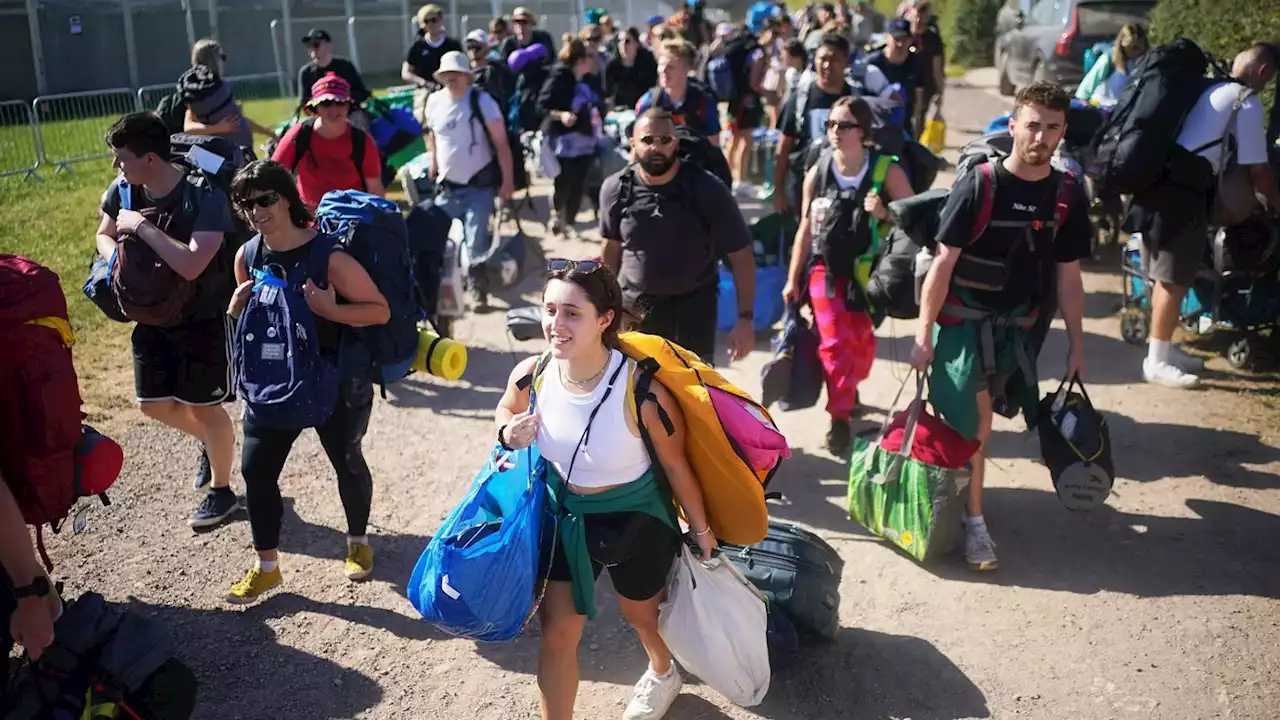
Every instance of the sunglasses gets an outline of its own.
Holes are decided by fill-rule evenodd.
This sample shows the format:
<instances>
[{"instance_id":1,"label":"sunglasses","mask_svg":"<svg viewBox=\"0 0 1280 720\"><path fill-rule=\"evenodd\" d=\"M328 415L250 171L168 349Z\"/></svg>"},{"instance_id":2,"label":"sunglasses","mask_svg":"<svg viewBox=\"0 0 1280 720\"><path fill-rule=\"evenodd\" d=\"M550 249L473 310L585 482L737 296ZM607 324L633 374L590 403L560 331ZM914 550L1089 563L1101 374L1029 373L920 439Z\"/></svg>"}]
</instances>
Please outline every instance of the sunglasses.
<instances>
[{"instance_id":1,"label":"sunglasses","mask_svg":"<svg viewBox=\"0 0 1280 720\"><path fill-rule=\"evenodd\" d=\"M857 123L853 122L845 121L828 120L825 127L829 130L846 131L860 127Z\"/></svg>"},{"instance_id":2,"label":"sunglasses","mask_svg":"<svg viewBox=\"0 0 1280 720\"><path fill-rule=\"evenodd\" d=\"M594 260L573 260L562 258L549 258L547 266L548 274L562 272L588 274L602 267L602 263Z\"/></svg>"},{"instance_id":3,"label":"sunglasses","mask_svg":"<svg viewBox=\"0 0 1280 720\"><path fill-rule=\"evenodd\" d=\"M640 143L646 146L653 146L666 147L675 141L675 137L671 135L646 135L639 138Z\"/></svg>"},{"instance_id":4,"label":"sunglasses","mask_svg":"<svg viewBox=\"0 0 1280 720\"><path fill-rule=\"evenodd\" d=\"M348 106L351 104L345 101L329 100L324 100L315 104L314 107L323 108L328 108L340 106Z\"/></svg>"},{"instance_id":5,"label":"sunglasses","mask_svg":"<svg viewBox=\"0 0 1280 720\"><path fill-rule=\"evenodd\" d=\"M260 195L253 197L241 197L236 200L237 206L245 210L249 210L255 207L266 209L274 205L280 201L282 197L277 191L267 191Z\"/></svg>"},{"instance_id":6,"label":"sunglasses","mask_svg":"<svg viewBox=\"0 0 1280 720\"><path fill-rule=\"evenodd\" d=\"M318 48L322 45L319 41L307 42L307 47L312 50L320 49Z\"/></svg>"},{"instance_id":7,"label":"sunglasses","mask_svg":"<svg viewBox=\"0 0 1280 720\"><path fill-rule=\"evenodd\" d=\"M513 21L514 24L521 25L533 25L533 20L526 18L515 18Z\"/></svg>"},{"instance_id":8,"label":"sunglasses","mask_svg":"<svg viewBox=\"0 0 1280 720\"><path fill-rule=\"evenodd\" d=\"M443 20L442 16L434 16L426 19L426 24L430 25L442 22Z\"/></svg>"}]
</instances>

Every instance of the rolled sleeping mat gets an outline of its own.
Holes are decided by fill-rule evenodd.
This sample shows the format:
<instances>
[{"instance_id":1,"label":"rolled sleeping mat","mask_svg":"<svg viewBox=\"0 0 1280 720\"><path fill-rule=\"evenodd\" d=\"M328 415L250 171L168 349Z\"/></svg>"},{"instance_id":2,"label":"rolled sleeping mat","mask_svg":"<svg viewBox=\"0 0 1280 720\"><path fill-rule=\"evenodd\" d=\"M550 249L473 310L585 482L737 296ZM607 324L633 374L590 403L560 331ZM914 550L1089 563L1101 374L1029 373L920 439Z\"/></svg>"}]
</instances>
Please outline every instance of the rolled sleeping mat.
<instances>
[{"instance_id":1,"label":"rolled sleeping mat","mask_svg":"<svg viewBox=\"0 0 1280 720\"><path fill-rule=\"evenodd\" d=\"M424 329L419 332L419 340L418 351L414 359L412 367L415 371L423 372L452 381L461 378L467 366L467 351L464 345L448 338L443 338L433 331Z\"/></svg>"}]
</instances>

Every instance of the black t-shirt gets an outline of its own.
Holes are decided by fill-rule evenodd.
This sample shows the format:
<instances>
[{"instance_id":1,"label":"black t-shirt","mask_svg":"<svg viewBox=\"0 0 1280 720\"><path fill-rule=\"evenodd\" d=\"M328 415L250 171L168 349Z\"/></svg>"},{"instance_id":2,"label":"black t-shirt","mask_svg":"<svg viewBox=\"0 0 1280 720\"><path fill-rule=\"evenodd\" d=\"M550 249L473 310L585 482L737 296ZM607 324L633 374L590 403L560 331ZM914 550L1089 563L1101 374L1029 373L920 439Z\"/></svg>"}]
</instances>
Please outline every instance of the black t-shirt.
<instances>
[{"instance_id":1,"label":"black t-shirt","mask_svg":"<svg viewBox=\"0 0 1280 720\"><path fill-rule=\"evenodd\" d=\"M420 36L411 46L405 59L415 74L433 86L437 84L434 76L440 65L441 58L450 51L465 52L462 46L456 39L445 36L439 46L433 46L425 36Z\"/></svg>"},{"instance_id":2,"label":"black t-shirt","mask_svg":"<svg viewBox=\"0 0 1280 720\"><path fill-rule=\"evenodd\" d=\"M299 84L300 90L299 107L304 106L311 98L311 92L313 84L329 73L333 73L350 83L353 100L358 105L362 105L371 95L354 65L346 59L334 57L328 66L321 68L312 62L299 69Z\"/></svg>"},{"instance_id":3,"label":"black t-shirt","mask_svg":"<svg viewBox=\"0 0 1280 720\"><path fill-rule=\"evenodd\" d=\"M839 93L828 93L815 83L808 88L808 98L805 104L805 118L798 118L796 111L798 93L793 93L783 106L779 128L783 134L796 140L796 152L802 151L814 137L821 138L826 134L825 126L832 107L839 98L852 94L852 90L848 84L842 82Z\"/></svg>"},{"instance_id":4,"label":"black t-shirt","mask_svg":"<svg viewBox=\"0 0 1280 720\"><path fill-rule=\"evenodd\" d=\"M999 311L1012 310L1027 302L1038 305L1040 300L1039 292L1049 258L1058 263L1077 261L1090 255L1093 229L1083 191L1077 181L1056 237L1049 228L1034 231L1035 253L1026 247L1025 228L988 228L976 239L972 237L973 227L981 207L979 188L980 171L976 168L961 176L954 184L940 220L938 241L981 258L1002 261L1009 255L1013 242L1022 246L1014 253L1004 292L970 290L974 300L989 309ZM1059 183L1067 181L1056 173L1044 180L1036 182L1020 180L997 162L995 177L996 188L991 221L1052 221L1059 192Z\"/></svg>"},{"instance_id":5,"label":"black t-shirt","mask_svg":"<svg viewBox=\"0 0 1280 720\"><path fill-rule=\"evenodd\" d=\"M219 188L210 186L194 187L189 179L183 179L166 195L156 199L144 186L128 186L129 208L140 212L149 208L158 208L165 212L182 212L192 218L192 232L224 232L224 241L196 282L196 292L188 307L188 319L201 320L221 317L225 312L235 288L231 267L234 249L229 248L226 237L237 230L226 193ZM103 213L115 220L122 206L122 180L117 178L104 193L100 207ZM190 237L173 238L182 243L190 242Z\"/></svg>"},{"instance_id":6,"label":"black t-shirt","mask_svg":"<svg viewBox=\"0 0 1280 720\"><path fill-rule=\"evenodd\" d=\"M913 51L920 59L924 74L924 81L922 85L926 95L934 94L937 90L932 68L935 57L945 57L945 47L937 26L930 24L923 34L913 38Z\"/></svg>"},{"instance_id":7,"label":"black t-shirt","mask_svg":"<svg viewBox=\"0 0 1280 720\"><path fill-rule=\"evenodd\" d=\"M622 242L622 257L619 279L629 300L641 294L665 297L686 295L715 284L718 277L717 264L722 257L748 246L751 238L745 219L729 189L713 175L697 166L683 164L673 179L664 185L649 186L631 169L606 178L601 190L600 234L603 238ZM634 173L629 204L620 207L620 184L624 173Z\"/></svg>"},{"instance_id":8,"label":"black t-shirt","mask_svg":"<svg viewBox=\"0 0 1280 720\"><path fill-rule=\"evenodd\" d=\"M621 57L615 57L607 64L605 74L605 91L611 108L632 109L643 95L658 84L657 64L653 54L644 48L639 48L634 64L629 67L625 66Z\"/></svg>"},{"instance_id":9,"label":"black t-shirt","mask_svg":"<svg viewBox=\"0 0 1280 720\"><path fill-rule=\"evenodd\" d=\"M904 61L900 63L894 63L887 56L883 49L870 55L867 60L868 64L873 65L881 70L889 84L897 83L901 86L905 102L907 117L912 117L916 89L924 86L926 69L919 54L908 52Z\"/></svg>"}]
</instances>

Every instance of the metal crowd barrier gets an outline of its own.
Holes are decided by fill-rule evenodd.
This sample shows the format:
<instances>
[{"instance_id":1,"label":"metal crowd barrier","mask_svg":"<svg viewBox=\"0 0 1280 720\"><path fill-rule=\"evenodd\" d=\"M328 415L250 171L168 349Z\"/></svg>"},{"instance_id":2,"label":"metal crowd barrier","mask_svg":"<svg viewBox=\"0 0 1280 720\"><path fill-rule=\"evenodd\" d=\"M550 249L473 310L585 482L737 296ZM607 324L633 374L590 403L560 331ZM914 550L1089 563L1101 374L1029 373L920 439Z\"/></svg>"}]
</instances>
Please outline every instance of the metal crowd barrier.
<instances>
[{"instance_id":1,"label":"metal crowd barrier","mask_svg":"<svg viewBox=\"0 0 1280 720\"><path fill-rule=\"evenodd\" d=\"M31 106L22 100L0 102L0 178L16 175L22 175L24 180L37 179L36 170L40 161L39 140L31 114Z\"/></svg>"},{"instance_id":2,"label":"metal crowd barrier","mask_svg":"<svg viewBox=\"0 0 1280 720\"><path fill-rule=\"evenodd\" d=\"M138 96L132 88L116 88L107 90L70 93L37 97L31 106L40 164L52 164L55 173L70 169L71 164L110 156L104 141L105 132L120 116L138 110Z\"/></svg>"}]
</instances>

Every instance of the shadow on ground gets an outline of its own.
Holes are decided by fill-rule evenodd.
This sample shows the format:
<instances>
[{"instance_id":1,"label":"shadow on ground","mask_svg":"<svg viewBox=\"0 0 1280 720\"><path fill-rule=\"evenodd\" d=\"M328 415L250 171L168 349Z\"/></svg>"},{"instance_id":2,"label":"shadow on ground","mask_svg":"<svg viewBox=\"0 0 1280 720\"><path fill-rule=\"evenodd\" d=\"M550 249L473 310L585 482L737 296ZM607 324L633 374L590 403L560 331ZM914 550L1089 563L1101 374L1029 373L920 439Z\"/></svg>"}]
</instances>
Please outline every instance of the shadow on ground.
<instances>
[{"instance_id":1,"label":"shadow on ground","mask_svg":"<svg viewBox=\"0 0 1280 720\"><path fill-rule=\"evenodd\" d=\"M1280 489L1280 475L1254 468L1280 462L1280 449L1267 444L1255 435L1224 429L1208 428L1153 422L1138 422L1126 415L1108 409L1105 413L1112 441L1113 457L1118 477L1139 482L1151 482L1168 478L1205 477L1215 484L1250 489ZM1040 459L1038 436L1022 432L997 431L992 434L991 457Z\"/></svg>"},{"instance_id":2,"label":"shadow on ground","mask_svg":"<svg viewBox=\"0 0 1280 720\"><path fill-rule=\"evenodd\" d=\"M816 718L874 718L909 717L918 720L989 716L984 695L951 661L926 640L845 627L834 642L811 641L774 673L766 700L750 710L761 717L777 720L796 720ZM601 613L596 623L589 623L579 652L582 680L615 684L620 709L629 697L632 686L648 666L644 653L633 632L621 617L605 581L598 600ZM477 653L508 671L536 675L538 637L532 627L519 641L503 645L476 644ZM680 696L665 717L675 720L719 719L727 716L707 700L687 692ZM697 678L685 672L686 685L700 684Z\"/></svg>"},{"instance_id":3,"label":"shadow on ground","mask_svg":"<svg viewBox=\"0 0 1280 720\"><path fill-rule=\"evenodd\" d=\"M1280 516L1217 501L1186 500L1186 507L1198 517L1184 518L1160 517L1121 512L1109 506L1090 513L1074 513L1065 509L1052 491L992 487L985 490L984 509L992 534L999 544L1000 570L981 574L970 572L958 558L926 567L940 577L953 580L1089 594L1106 591L1149 597L1184 595L1237 595L1280 598L1280 577L1274 570L1280 560L1280 548L1268 540L1280 536Z\"/></svg>"},{"instance_id":4,"label":"shadow on ground","mask_svg":"<svg viewBox=\"0 0 1280 720\"><path fill-rule=\"evenodd\" d=\"M296 596L284 595L271 598L267 605L245 611L162 606L133 601L128 607L145 615L158 618L167 624L180 658L191 667L200 682L195 720L234 718L301 718L354 717L379 704L384 692L377 682L357 671L344 668L332 661L282 644L267 620L301 611L330 612L329 603L319 603ZM202 652L216 636L219 647L237 647L236 653L224 654Z\"/></svg>"}]
</instances>

